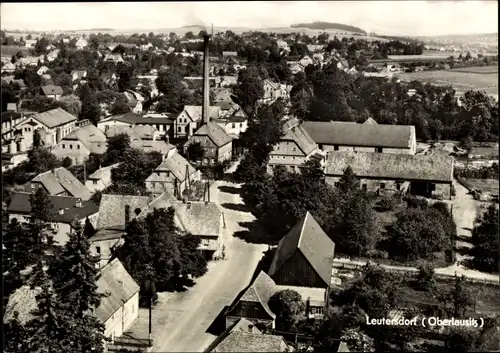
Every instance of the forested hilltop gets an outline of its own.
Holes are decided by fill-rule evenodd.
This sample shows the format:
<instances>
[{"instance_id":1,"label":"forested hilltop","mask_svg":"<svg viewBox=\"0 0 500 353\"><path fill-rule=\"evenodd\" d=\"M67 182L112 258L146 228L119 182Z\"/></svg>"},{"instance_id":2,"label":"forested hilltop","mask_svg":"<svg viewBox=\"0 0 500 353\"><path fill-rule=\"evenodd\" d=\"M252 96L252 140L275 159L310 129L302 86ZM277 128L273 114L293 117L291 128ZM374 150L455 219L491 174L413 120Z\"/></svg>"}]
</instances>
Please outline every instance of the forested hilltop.
<instances>
[{"instance_id":1,"label":"forested hilltop","mask_svg":"<svg viewBox=\"0 0 500 353\"><path fill-rule=\"evenodd\" d=\"M316 29L323 30L332 29L336 29L350 32L361 33L366 35L368 33L367 32L358 27L342 24L326 22L322 22L318 21L320 22L306 23L293 24L292 23L291 28L301 28Z\"/></svg>"}]
</instances>

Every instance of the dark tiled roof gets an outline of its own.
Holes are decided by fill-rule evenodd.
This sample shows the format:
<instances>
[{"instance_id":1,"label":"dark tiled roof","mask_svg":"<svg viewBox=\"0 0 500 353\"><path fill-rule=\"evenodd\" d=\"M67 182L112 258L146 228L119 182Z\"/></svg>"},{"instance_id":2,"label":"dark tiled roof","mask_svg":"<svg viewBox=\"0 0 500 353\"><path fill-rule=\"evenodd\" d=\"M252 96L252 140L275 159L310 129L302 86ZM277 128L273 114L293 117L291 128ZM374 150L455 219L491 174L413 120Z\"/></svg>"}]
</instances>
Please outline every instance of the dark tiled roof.
<instances>
[{"instance_id":1,"label":"dark tiled roof","mask_svg":"<svg viewBox=\"0 0 500 353\"><path fill-rule=\"evenodd\" d=\"M344 122L318 122L308 121L301 124L315 142L319 144L325 144L351 146L383 147L390 148L410 148L412 135L416 135L414 126L404 125L363 124Z\"/></svg>"},{"instance_id":2,"label":"dark tiled roof","mask_svg":"<svg viewBox=\"0 0 500 353\"><path fill-rule=\"evenodd\" d=\"M345 169L350 166L356 176L361 177L383 178L391 179L432 181L451 182L453 173L453 157L445 155L414 155L402 154L347 152L332 152L327 155L325 170L325 175L338 176L342 175Z\"/></svg>"},{"instance_id":3,"label":"dark tiled roof","mask_svg":"<svg viewBox=\"0 0 500 353\"><path fill-rule=\"evenodd\" d=\"M305 216L291 229L289 233L282 238L279 243L269 271L270 276L273 276L293 255L297 250L301 252L323 281L329 286L331 282L331 273L333 264L334 252L334 243L326 234L319 225L311 214L308 211Z\"/></svg>"},{"instance_id":4,"label":"dark tiled roof","mask_svg":"<svg viewBox=\"0 0 500 353\"><path fill-rule=\"evenodd\" d=\"M148 208L149 198L146 196L116 195L108 194L104 194L101 199L97 224L97 229L108 228L112 228L125 225L125 211L126 205L130 206L130 221L134 218L136 209L142 210Z\"/></svg>"},{"instance_id":5,"label":"dark tiled roof","mask_svg":"<svg viewBox=\"0 0 500 353\"><path fill-rule=\"evenodd\" d=\"M206 202L173 202L172 205L181 224L183 229L188 233L201 236L211 236L216 237L221 236L222 222L221 216L222 212L218 205L212 202L204 203Z\"/></svg>"},{"instance_id":6,"label":"dark tiled roof","mask_svg":"<svg viewBox=\"0 0 500 353\"><path fill-rule=\"evenodd\" d=\"M108 319L138 292L140 288L130 275L126 270L123 265L118 259L114 259L104 267L101 269L99 279L97 280L98 292L108 295L101 299L100 305L95 310L95 314L101 323L105 323Z\"/></svg>"},{"instance_id":7,"label":"dark tiled roof","mask_svg":"<svg viewBox=\"0 0 500 353\"><path fill-rule=\"evenodd\" d=\"M173 124L173 119L167 118L157 118L145 117L141 114L129 113L125 113L127 114L122 114L109 117L100 122L111 121L118 121L126 123L133 125L134 124L146 124L150 125L161 124Z\"/></svg>"},{"instance_id":8,"label":"dark tiled roof","mask_svg":"<svg viewBox=\"0 0 500 353\"><path fill-rule=\"evenodd\" d=\"M50 195L49 197L53 207L52 208L51 222L70 224L74 219L81 220L89 216L97 213L99 209L97 205L91 201L82 201L82 207L76 207L77 201L80 199L75 197L59 196ZM29 215L31 208L30 199L31 193L23 192L16 192L12 195L10 203L7 209L7 212L13 214ZM59 210L64 209L64 213L60 215Z\"/></svg>"},{"instance_id":9,"label":"dark tiled roof","mask_svg":"<svg viewBox=\"0 0 500 353\"><path fill-rule=\"evenodd\" d=\"M226 133L224 129L214 122L209 122L198 129L194 134L200 136L208 136L217 147L220 147L224 146L232 141L232 138Z\"/></svg>"},{"instance_id":10,"label":"dark tiled roof","mask_svg":"<svg viewBox=\"0 0 500 353\"><path fill-rule=\"evenodd\" d=\"M63 94L63 90L62 87L53 85L49 85L45 86L42 86L41 88L45 96L46 95L61 95Z\"/></svg>"},{"instance_id":11,"label":"dark tiled roof","mask_svg":"<svg viewBox=\"0 0 500 353\"><path fill-rule=\"evenodd\" d=\"M156 169L156 171L168 171L172 173L176 179L182 182L186 179L187 175L186 174L186 168L189 175L190 176L197 171L182 155L181 156L178 152L174 152L163 161Z\"/></svg>"}]
</instances>

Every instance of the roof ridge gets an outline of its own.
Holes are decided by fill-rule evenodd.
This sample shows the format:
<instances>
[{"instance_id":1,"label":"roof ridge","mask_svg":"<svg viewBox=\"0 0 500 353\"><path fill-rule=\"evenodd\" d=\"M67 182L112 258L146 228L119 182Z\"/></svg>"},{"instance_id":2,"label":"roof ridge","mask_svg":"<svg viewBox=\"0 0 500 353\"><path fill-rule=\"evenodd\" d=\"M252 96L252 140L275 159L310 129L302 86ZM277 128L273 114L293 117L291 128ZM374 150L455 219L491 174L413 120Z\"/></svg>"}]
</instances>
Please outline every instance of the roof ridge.
<instances>
[{"instance_id":1,"label":"roof ridge","mask_svg":"<svg viewBox=\"0 0 500 353\"><path fill-rule=\"evenodd\" d=\"M300 246L302 238L304 231L304 230L307 220L308 215L310 215L308 210L306 213L302 221L303 222L301 228L299 235L299 239L297 244L297 248L300 249Z\"/></svg>"}]
</instances>

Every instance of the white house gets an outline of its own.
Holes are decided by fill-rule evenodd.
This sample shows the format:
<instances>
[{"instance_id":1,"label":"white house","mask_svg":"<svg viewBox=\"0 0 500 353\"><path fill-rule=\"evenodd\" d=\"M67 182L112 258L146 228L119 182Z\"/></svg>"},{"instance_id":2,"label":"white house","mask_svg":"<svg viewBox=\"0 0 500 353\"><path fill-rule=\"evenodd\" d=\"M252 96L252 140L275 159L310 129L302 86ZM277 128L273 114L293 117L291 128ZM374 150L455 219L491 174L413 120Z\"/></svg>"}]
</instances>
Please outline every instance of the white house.
<instances>
[{"instance_id":1,"label":"white house","mask_svg":"<svg viewBox=\"0 0 500 353\"><path fill-rule=\"evenodd\" d=\"M194 106L186 105L181 113L177 117L174 122L174 136L179 137L187 137L192 136L195 131L203 124L202 113L202 106ZM210 119L218 119L221 115L221 110L219 106L210 106L208 114Z\"/></svg>"},{"instance_id":2,"label":"white house","mask_svg":"<svg viewBox=\"0 0 500 353\"><path fill-rule=\"evenodd\" d=\"M83 39L85 38L80 38L75 44L77 49L81 50L85 48L88 44L87 40Z\"/></svg>"},{"instance_id":3,"label":"white house","mask_svg":"<svg viewBox=\"0 0 500 353\"><path fill-rule=\"evenodd\" d=\"M105 167L101 167L89 176L87 178L85 185L91 192L101 191L111 185L111 170L119 166L119 162Z\"/></svg>"}]
</instances>

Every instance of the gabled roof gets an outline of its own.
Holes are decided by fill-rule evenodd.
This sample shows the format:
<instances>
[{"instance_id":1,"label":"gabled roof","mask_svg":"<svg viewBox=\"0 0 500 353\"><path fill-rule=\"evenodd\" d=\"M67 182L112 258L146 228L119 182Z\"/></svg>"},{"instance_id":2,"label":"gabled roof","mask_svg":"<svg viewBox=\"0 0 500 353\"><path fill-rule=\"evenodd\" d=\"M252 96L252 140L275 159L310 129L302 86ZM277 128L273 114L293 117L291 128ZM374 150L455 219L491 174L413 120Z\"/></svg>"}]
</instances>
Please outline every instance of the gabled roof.
<instances>
[{"instance_id":1,"label":"gabled roof","mask_svg":"<svg viewBox=\"0 0 500 353\"><path fill-rule=\"evenodd\" d=\"M378 124L374 119L370 117L371 118L369 118L362 124Z\"/></svg>"},{"instance_id":2,"label":"gabled roof","mask_svg":"<svg viewBox=\"0 0 500 353\"><path fill-rule=\"evenodd\" d=\"M153 152L153 151L158 152L163 155L169 154L172 150L176 148L176 147L162 140L134 140L131 144L134 148L138 148L142 150L146 153Z\"/></svg>"},{"instance_id":3,"label":"gabled roof","mask_svg":"<svg viewBox=\"0 0 500 353\"><path fill-rule=\"evenodd\" d=\"M199 128L194 134L196 136L208 136L213 143L218 147L224 146L232 141L232 139L221 126L214 122L210 121Z\"/></svg>"},{"instance_id":4,"label":"gabled roof","mask_svg":"<svg viewBox=\"0 0 500 353\"><path fill-rule=\"evenodd\" d=\"M157 167L155 171L167 171L171 172L176 179L182 182L186 179L186 168L187 168L189 176L196 172L196 169L182 156L177 152L174 152L169 156Z\"/></svg>"},{"instance_id":5,"label":"gabled roof","mask_svg":"<svg viewBox=\"0 0 500 353\"><path fill-rule=\"evenodd\" d=\"M187 105L184 107L184 111L191 119L194 122L200 121L202 118L202 106L199 106ZM219 117L221 113L220 108L221 107L215 106L209 106L209 110L208 112L209 116L211 119L215 119Z\"/></svg>"},{"instance_id":6,"label":"gabled roof","mask_svg":"<svg viewBox=\"0 0 500 353\"><path fill-rule=\"evenodd\" d=\"M452 182L453 170L453 157L446 155L418 155L379 153L348 152L328 153L325 168L325 175L342 175L345 169L350 166L357 177L365 177L407 180Z\"/></svg>"},{"instance_id":7,"label":"gabled roof","mask_svg":"<svg viewBox=\"0 0 500 353\"><path fill-rule=\"evenodd\" d=\"M42 173L33 178L31 182L39 182L46 188L49 194L56 195L66 191L73 197L78 197L85 201L90 199L91 193L73 174L63 167L58 168Z\"/></svg>"},{"instance_id":8,"label":"gabled roof","mask_svg":"<svg viewBox=\"0 0 500 353\"><path fill-rule=\"evenodd\" d=\"M52 222L70 224L75 219L81 220L98 212L98 206L91 201L82 201L82 207L76 207L77 202L80 198L64 196L49 195L49 198L52 205L50 220ZM6 212L13 214L30 215L31 207L30 197L33 193L21 192L14 192ZM64 213L60 215L59 210L64 209Z\"/></svg>"},{"instance_id":9,"label":"gabled roof","mask_svg":"<svg viewBox=\"0 0 500 353\"><path fill-rule=\"evenodd\" d=\"M286 262L294 255L296 251L300 251L328 287L331 282L331 273L333 264L334 250L334 243L322 229L310 213L306 211L306 214L280 241L270 267L269 274L272 278Z\"/></svg>"},{"instance_id":10,"label":"gabled roof","mask_svg":"<svg viewBox=\"0 0 500 353\"><path fill-rule=\"evenodd\" d=\"M294 141L303 152L307 156L308 155L318 148L317 144L315 143L309 135L304 129L301 125L292 125L291 127L285 130L285 135L280 139Z\"/></svg>"},{"instance_id":11,"label":"gabled roof","mask_svg":"<svg viewBox=\"0 0 500 353\"><path fill-rule=\"evenodd\" d=\"M107 142L106 135L99 129L95 126L91 124L78 128L73 131L68 135L63 138L63 140L78 140L88 148L91 153L102 154L106 151L107 146Z\"/></svg>"},{"instance_id":12,"label":"gabled roof","mask_svg":"<svg viewBox=\"0 0 500 353\"><path fill-rule=\"evenodd\" d=\"M45 96L46 95L61 95L63 94L63 90L62 87L53 85L49 85L45 86L42 86L41 88Z\"/></svg>"},{"instance_id":13,"label":"gabled roof","mask_svg":"<svg viewBox=\"0 0 500 353\"><path fill-rule=\"evenodd\" d=\"M148 207L149 199L147 196L117 195L103 194L101 200L99 207L99 212L96 229L107 228L112 228L125 225L125 213L126 205L130 206L130 220L132 220L135 214L136 209L142 210Z\"/></svg>"},{"instance_id":14,"label":"gabled roof","mask_svg":"<svg viewBox=\"0 0 500 353\"><path fill-rule=\"evenodd\" d=\"M32 118L38 121L43 124L49 128L53 128L78 120L78 118L60 108L57 108L44 112L33 115Z\"/></svg>"},{"instance_id":15,"label":"gabled roof","mask_svg":"<svg viewBox=\"0 0 500 353\"><path fill-rule=\"evenodd\" d=\"M274 89L276 89L276 90L280 88L279 85L279 83L276 83L268 79L266 79L265 81L264 79L264 84L268 84L270 86Z\"/></svg>"},{"instance_id":16,"label":"gabled roof","mask_svg":"<svg viewBox=\"0 0 500 353\"><path fill-rule=\"evenodd\" d=\"M99 277L97 281L98 293L108 294L101 299L100 305L95 310L95 314L102 324L104 323L118 310L136 294L139 292L140 287L134 280L126 270L121 262L117 259L114 259L101 269Z\"/></svg>"},{"instance_id":17,"label":"gabled roof","mask_svg":"<svg viewBox=\"0 0 500 353\"><path fill-rule=\"evenodd\" d=\"M393 148L410 148L411 144L412 136L415 136L415 127L407 125L360 124L344 122L320 122L306 121L301 124L316 143L321 144L352 146L382 147Z\"/></svg>"},{"instance_id":18,"label":"gabled roof","mask_svg":"<svg viewBox=\"0 0 500 353\"><path fill-rule=\"evenodd\" d=\"M92 180L98 180L112 176L111 175L111 170L114 168L118 167L121 163L117 163L104 167L102 167L97 170L89 176L88 175L87 179Z\"/></svg>"},{"instance_id":19,"label":"gabled roof","mask_svg":"<svg viewBox=\"0 0 500 353\"><path fill-rule=\"evenodd\" d=\"M221 218L222 212L218 205L212 202L186 202L179 201L171 203L181 224L183 229L186 233L190 233L194 235L218 237L222 228L222 220Z\"/></svg>"},{"instance_id":20,"label":"gabled roof","mask_svg":"<svg viewBox=\"0 0 500 353\"><path fill-rule=\"evenodd\" d=\"M268 303L271 297L276 293L278 289L275 283L270 276L265 273L266 272L261 271L255 280L245 292L239 301L248 302L257 302L261 304L263 308L272 319L276 318L276 314L272 312L269 307Z\"/></svg>"}]
</instances>

